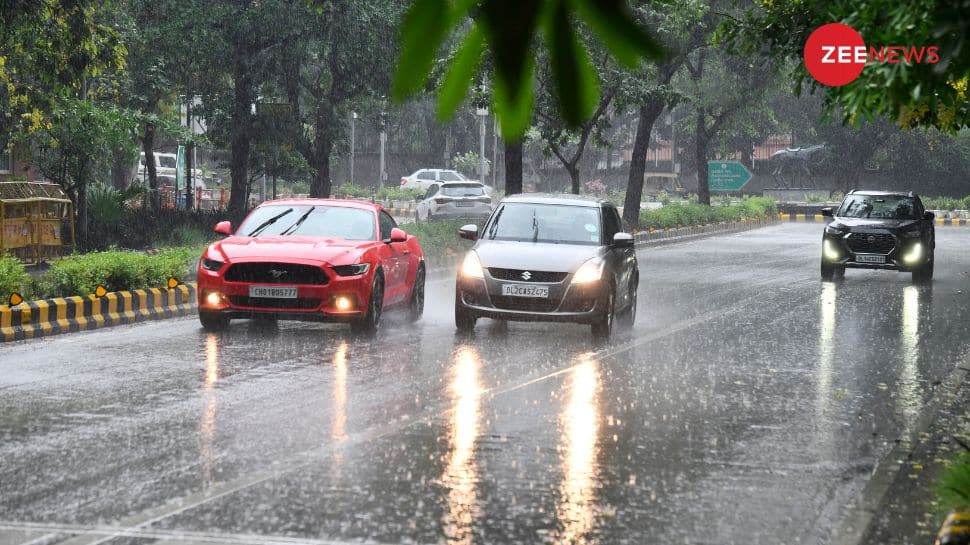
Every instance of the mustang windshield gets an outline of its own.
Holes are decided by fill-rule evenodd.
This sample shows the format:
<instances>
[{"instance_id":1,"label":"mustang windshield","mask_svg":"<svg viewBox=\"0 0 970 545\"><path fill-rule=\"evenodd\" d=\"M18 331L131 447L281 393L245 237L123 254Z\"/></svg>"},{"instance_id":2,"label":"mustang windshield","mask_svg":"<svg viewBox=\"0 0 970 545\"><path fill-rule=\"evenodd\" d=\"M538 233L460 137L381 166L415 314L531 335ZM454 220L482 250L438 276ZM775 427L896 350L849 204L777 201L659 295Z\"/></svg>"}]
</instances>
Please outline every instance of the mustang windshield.
<instances>
[{"instance_id":1,"label":"mustang windshield","mask_svg":"<svg viewBox=\"0 0 970 545\"><path fill-rule=\"evenodd\" d=\"M239 228L238 234L249 236L302 236L338 238L349 240L375 240L375 220L372 212L354 208L327 206L274 206L261 207L252 213ZM263 224L276 217L280 218L264 226ZM286 209L293 209L290 213L280 216ZM256 231L255 235L251 235L251 231Z\"/></svg>"},{"instance_id":2,"label":"mustang windshield","mask_svg":"<svg viewBox=\"0 0 970 545\"><path fill-rule=\"evenodd\" d=\"M843 217L870 219L919 219L914 198L906 196L886 195L850 195L846 199L836 215Z\"/></svg>"},{"instance_id":3,"label":"mustang windshield","mask_svg":"<svg viewBox=\"0 0 970 545\"><path fill-rule=\"evenodd\" d=\"M505 203L484 230L484 239L580 244L601 244L601 225L599 207L593 207L523 203Z\"/></svg>"}]
</instances>

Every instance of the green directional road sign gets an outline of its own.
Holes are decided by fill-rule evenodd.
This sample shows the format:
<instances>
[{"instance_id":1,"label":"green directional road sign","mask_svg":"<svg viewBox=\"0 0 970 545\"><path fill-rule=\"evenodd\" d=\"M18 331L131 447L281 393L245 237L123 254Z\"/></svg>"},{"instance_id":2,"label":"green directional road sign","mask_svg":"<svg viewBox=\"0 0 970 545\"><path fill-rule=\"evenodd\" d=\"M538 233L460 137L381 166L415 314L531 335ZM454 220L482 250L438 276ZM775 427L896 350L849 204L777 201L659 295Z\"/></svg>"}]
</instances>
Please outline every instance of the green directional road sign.
<instances>
[{"instance_id":1,"label":"green directional road sign","mask_svg":"<svg viewBox=\"0 0 970 545\"><path fill-rule=\"evenodd\" d=\"M738 191L744 187L752 177L752 173L739 161L708 161L708 177L709 189L712 191Z\"/></svg>"}]
</instances>

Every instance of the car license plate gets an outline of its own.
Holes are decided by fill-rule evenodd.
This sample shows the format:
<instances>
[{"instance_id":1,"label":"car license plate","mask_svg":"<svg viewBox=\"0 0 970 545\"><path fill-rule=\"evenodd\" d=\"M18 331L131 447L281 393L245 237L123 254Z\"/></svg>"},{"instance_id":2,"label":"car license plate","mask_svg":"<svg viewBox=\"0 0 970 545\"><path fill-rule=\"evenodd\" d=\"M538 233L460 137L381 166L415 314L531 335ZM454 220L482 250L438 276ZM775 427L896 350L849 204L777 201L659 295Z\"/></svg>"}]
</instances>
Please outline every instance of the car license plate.
<instances>
[{"instance_id":1,"label":"car license plate","mask_svg":"<svg viewBox=\"0 0 970 545\"><path fill-rule=\"evenodd\" d=\"M297 288L288 286L250 286L249 291L249 298L265 298L288 299L297 299Z\"/></svg>"},{"instance_id":2,"label":"car license plate","mask_svg":"<svg viewBox=\"0 0 970 545\"><path fill-rule=\"evenodd\" d=\"M475 204L474 203L470 201L456 201L455 205L458 207L471 207Z\"/></svg>"},{"instance_id":3,"label":"car license plate","mask_svg":"<svg viewBox=\"0 0 970 545\"><path fill-rule=\"evenodd\" d=\"M885 264L885 256L881 255L856 255L856 262L863 263Z\"/></svg>"},{"instance_id":4,"label":"car license plate","mask_svg":"<svg viewBox=\"0 0 970 545\"><path fill-rule=\"evenodd\" d=\"M502 284L502 295L505 296L523 297L544 298L548 298L549 289L548 286L537 286L517 284Z\"/></svg>"}]
</instances>

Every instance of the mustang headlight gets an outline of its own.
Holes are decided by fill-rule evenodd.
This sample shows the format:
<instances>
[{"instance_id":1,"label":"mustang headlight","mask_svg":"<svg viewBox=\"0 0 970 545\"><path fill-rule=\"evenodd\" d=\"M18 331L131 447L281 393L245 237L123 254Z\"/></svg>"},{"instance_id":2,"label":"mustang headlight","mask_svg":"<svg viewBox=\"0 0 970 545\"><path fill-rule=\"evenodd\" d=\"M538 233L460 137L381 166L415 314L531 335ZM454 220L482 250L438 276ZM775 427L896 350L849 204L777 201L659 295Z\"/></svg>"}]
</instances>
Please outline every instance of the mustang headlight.
<instances>
[{"instance_id":1,"label":"mustang headlight","mask_svg":"<svg viewBox=\"0 0 970 545\"><path fill-rule=\"evenodd\" d=\"M830 226L826 226L825 229L825 233L833 235L842 235L846 233L846 230L836 227Z\"/></svg>"},{"instance_id":2,"label":"mustang headlight","mask_svg":"<svg viewBox=\"0 0 970 545\"><path fill-rule=\"evenodd\" d=\"M203 269L214 272L220 270L224 263L224 262L216 260L206 258L202 258L200 263Z\"/></svg>"},{"instance_id":3,"label":"mustang headlight","mask_svg":"<svg viewBox=\"0 0 970 545\"><path fill-rule=\"evenodd\" d=\"M902 231L898 234L902 237L907 238L915 238L920 237L922 233L918 226L908 230Z\"/></svg>"},{"instance_id":4,"label":"mustang headlight","mask_svg":"<svg viewBox=\"0 0 970 545\"><path fill-rule=\"evenodd\" d=\"M462 262L461 271L462 276L469 278L484 278L484 272L480 260L474 251L469 251Z\"/></svg>"},{"instance_id":5,"label":"mustang headlight","mask_svg":"<svg viewBox=\"0 0 970 545\"><path fill-rule=\"evenodd\" d=\"M338 276L355 276L365 274L369 269L369 263L361 263L363 264L358 264L339 266L332 267Z\"/></svg>"},{"instance_id":6,"label":"mustang headlight","mask_svg":"<svg viewBox=\"0 0 970 545\"><path fill-rule=\"evenodd\" d=\"M587 283L597 281L601 279L605 262L599 258L594 258L587 261L580 266L574 274L572 280L572 284Z\"/></svg>"}]
</instances>

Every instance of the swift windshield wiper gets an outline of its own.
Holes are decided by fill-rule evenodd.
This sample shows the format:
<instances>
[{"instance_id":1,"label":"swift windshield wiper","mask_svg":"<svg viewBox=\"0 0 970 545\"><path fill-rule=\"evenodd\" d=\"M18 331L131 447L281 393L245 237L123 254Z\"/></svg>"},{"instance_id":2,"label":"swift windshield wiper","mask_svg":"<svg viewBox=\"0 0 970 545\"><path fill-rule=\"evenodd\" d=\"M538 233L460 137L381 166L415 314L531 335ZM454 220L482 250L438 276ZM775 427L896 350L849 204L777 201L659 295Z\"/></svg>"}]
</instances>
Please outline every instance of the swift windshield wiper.
<instances>
[{"instance_id":1,"label":"swift windshield wiper","mask_svg":"<svg viewBox=\"0 0 970 545\"><path fill-rule=\"evenodd\" d=\"M488 234L490 239L494 239L496 235L498 224L501 217L504 212L505 208L503 207L498 213L490 225Z\"/></svg>"},{"instance_id":2,"label":"swift windshield wiper","mask_svg":"<svg viewBox=\"0 0 970 545\"><path fill-rule=\"evenodd\" d=\"M280 233L281 236L288 235L294 233L299 227L308 217L315 208L315 206L311 206L294 224L286 229Z\"/></svg>"},{"instance_id":3,"label":"swift windshield wiper","mask_svg":"<svg viewBox=\"0 0 970 545\"><path fill-rule=\"evenodd\" d=\"M293 209L289 208L283 212L267 220L261 224L246 236L252 237L256 236L268 227L284 216L293 211Z\"/></svg>"}]
</instances>

